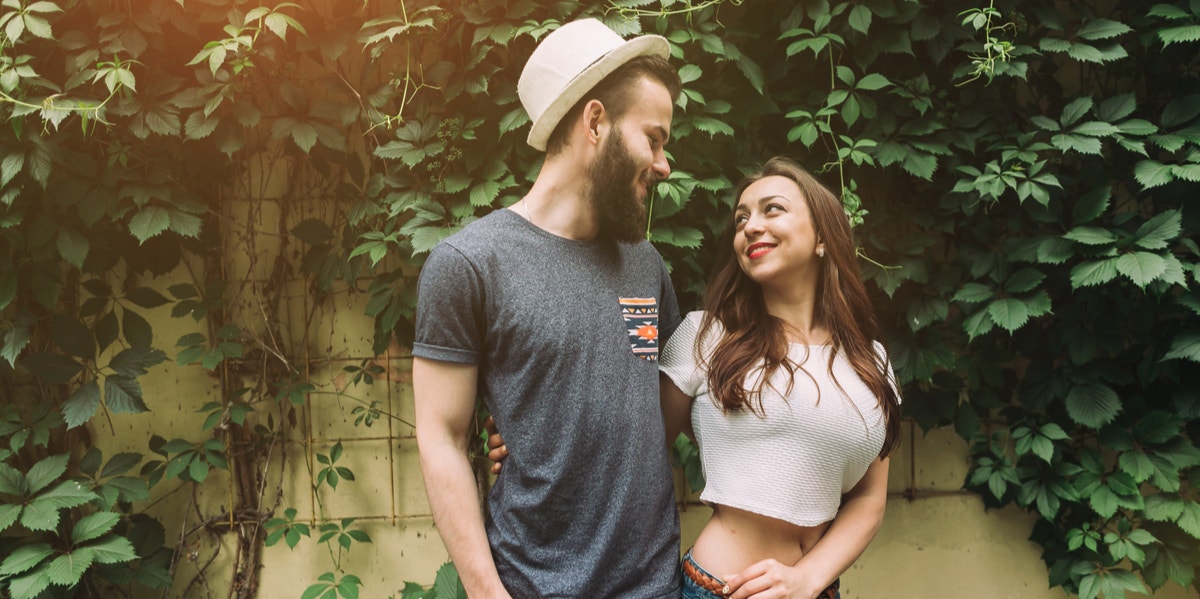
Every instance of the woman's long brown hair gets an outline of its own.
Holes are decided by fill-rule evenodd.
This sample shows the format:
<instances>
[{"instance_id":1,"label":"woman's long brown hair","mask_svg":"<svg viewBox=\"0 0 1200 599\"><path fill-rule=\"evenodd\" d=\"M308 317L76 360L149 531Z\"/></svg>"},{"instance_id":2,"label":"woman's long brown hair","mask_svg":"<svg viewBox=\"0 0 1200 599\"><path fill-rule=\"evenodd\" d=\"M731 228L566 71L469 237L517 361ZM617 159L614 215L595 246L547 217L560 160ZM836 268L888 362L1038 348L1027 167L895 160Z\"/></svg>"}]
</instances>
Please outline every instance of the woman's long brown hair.
<instances>
[{"instance_id":1,"label":"woman's long brown hair","mask_svg":"<svg viewBox=\"0 0 1200 599\"><path fill-rule=\"evenodd\" d=\"M831 330L830 375L835 355L842 351L857 374L876 397L886 419L886 433L880 456L889 456L898 445L900 436L899 398L885 358L873 346L881 333L862 279L849 220L839 199L798 164L784 157L775 157L768 161L760 171L743 179L736 188L735 204L747 187L767 176L782 176L794 181L799 187L810 211L816 235L826 248L818 278L814 319ZM788 359L788 342L783 321L768 314L760 286L743 272L733 250L734 226L732 220L723 237L716 272L708 286L704 306L706 311L697 339L696 353L708 365L708 383L715 402L727 412L746 410L762 415L761 394L763 387L777 368L785 368L794 378L798 365ZM704 360L700 344L714 324L719 322L724 330L709 360ZM752 374L757 378L756 388L747 389L745 383Z\"/></svg>"}]
</instances>

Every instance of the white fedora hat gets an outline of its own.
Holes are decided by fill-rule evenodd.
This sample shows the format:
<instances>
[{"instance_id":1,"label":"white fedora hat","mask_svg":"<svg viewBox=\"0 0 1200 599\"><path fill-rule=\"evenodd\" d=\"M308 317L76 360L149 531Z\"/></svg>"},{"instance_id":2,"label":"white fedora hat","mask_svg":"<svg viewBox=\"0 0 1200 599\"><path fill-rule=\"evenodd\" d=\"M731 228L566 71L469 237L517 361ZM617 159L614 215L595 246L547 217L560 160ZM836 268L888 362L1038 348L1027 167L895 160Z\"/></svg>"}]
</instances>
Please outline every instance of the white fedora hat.
<instances>
[{"instance_id":1,"label":"white fedora hat","mask_svg":"<svg viewBox=\"0 0 1200 599\"><path fill-rule=\"evenodd\" d=\"M670 52L669 42L662 36L645 35L627 41L596 19L584 19L564 24L546 36L533 52L523 70L518 83L518 94L523 106L533 122L527 141L534 148L545 151L547 140L566 113L592 88L621 65L638 56L652 55L667 58Z\"/></svg>"}]
</instances>

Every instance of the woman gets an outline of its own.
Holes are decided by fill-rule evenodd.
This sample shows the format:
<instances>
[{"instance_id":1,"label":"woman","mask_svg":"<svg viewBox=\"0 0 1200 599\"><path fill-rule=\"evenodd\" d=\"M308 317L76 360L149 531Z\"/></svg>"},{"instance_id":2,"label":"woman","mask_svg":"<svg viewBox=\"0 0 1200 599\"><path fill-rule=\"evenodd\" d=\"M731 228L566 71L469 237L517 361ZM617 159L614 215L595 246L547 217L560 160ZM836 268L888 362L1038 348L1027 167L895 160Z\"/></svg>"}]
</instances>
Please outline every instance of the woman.
<instances>
[{"instance_id":1,"label":"woman","mask_svg":"<svg viewBox=\"0 0 1200 599\"><path fill-rule=\"evenodd\" d=\"M682 562L684 599L798 597L838 598L838 577L860 556L879 528L885 506L889 456L898 443L900 401L861 277L848 220L838 199L800 166L785 158L775 158L737 186L737 202L724 250L705 300L705 312L691 312L670 339L660 359L663 407L669 441L690 418L707 481L701 499L712 506L713 515Z\"/></svg>"}]
</instances>

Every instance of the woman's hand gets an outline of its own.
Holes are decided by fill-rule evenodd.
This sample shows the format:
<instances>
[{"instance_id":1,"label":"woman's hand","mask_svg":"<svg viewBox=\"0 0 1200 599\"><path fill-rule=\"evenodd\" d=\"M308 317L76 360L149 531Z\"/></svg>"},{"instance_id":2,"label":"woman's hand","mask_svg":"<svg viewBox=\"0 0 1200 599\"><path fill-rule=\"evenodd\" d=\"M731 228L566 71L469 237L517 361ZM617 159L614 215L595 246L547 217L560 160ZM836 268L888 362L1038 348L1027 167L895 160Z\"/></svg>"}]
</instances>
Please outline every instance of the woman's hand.
<instances>
[{"instance_id":1,"label":"woman's hand","mask_svg":"<svg viewBox=\"0 0 1200 599\"><path fill-rule=\"evenodd\" d=\"M497 429L493 418L489 415L484 422L484 427L488 434L487 444L489 450L487 456L493 463L490 470L492 474L498 474L501 470L502 466L502 462L508 454L508 450L502 438Z\"/></svg>"},{"instance_id":2,"label":"woman's hand","mask_svg":"<svg viewBox=\"0 0 1200 599\"><path fill-rule=\"evenodd\" d=\"M831 583L814 579L798 566L789 566L772 559L767 559L753 564L738 574L724 577L729 591L728 596L734 599L814 599Z\"/></svg>"}]
</instances>

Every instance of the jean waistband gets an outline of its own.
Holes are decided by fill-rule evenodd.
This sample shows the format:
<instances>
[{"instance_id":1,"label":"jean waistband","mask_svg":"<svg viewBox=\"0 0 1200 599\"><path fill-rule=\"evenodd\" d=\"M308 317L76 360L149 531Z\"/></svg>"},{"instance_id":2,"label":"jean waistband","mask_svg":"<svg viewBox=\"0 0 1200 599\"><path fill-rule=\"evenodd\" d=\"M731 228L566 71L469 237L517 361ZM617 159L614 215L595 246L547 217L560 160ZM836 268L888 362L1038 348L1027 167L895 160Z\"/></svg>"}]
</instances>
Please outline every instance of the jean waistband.
<instances>
[{"instance_id":1,"label":"jean waistband","mask_svg":"<svg viewBox=\"0 0 1200 599\"><path fill-rule=\"evenodd\" d=\"M722 596L726 595L724 581L708 572L698 565L691 556L690 549L683 557L681 561L681 566L683 574L702 588L717 595Z\"/></svg>"},{"instance_id":2,"label":"jean waistband","mask_svg":"<svg viewBox=\"0 0 1200 599\"><path fill-rule=\"evenodd\" d=\"M681 569L686 576L702 588L719 596L725 596L725 584L723 580L711 574L698 564L692 557L690 548L681 559ZM840 579L835 579L829 586L818 595L816 599L835 599L839 597Z\"/></svg>"}]
</instances>

